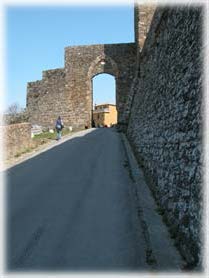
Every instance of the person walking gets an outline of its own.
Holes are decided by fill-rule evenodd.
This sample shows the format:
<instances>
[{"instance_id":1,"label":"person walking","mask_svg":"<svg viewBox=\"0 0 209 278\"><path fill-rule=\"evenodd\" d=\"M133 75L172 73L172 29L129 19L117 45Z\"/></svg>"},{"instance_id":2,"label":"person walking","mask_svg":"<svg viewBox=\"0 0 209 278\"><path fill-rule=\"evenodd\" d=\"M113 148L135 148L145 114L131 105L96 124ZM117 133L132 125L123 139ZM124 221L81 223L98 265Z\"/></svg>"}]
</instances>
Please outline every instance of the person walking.
<instances>
[{"instance_id":1,"label":"person walking","mask_svg":"<svg viewBox=\"0 0 209 278\"><path fill-rule=\"evenodd\" d=\"M64 127L63 121L62 120L60 116L59 116L56 121L56 123L55 128L57 132L57 136L56 140L60 140L61 138L61 132Z\"/></svg>"}]
</instances>

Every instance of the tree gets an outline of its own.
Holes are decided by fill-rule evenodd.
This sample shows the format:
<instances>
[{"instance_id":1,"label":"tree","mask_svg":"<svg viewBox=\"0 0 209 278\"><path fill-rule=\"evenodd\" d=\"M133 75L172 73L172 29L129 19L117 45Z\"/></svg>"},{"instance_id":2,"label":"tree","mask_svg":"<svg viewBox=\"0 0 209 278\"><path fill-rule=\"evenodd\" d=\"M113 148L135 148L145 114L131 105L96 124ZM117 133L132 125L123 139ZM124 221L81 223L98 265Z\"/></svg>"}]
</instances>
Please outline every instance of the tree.
<instances>
[{"instance_id":1,"label":"tree","mask_svg":"<svg viewBox=\"0 0 209 278\"><path fill-rule=\"evenodd\" d=\"M21 108L18 103L12 103L8 108L4 116L4 122L7 124L12 124L24 122L28 122L29 117L26 109L25 108Z\"/></svg>"}]
</instances>

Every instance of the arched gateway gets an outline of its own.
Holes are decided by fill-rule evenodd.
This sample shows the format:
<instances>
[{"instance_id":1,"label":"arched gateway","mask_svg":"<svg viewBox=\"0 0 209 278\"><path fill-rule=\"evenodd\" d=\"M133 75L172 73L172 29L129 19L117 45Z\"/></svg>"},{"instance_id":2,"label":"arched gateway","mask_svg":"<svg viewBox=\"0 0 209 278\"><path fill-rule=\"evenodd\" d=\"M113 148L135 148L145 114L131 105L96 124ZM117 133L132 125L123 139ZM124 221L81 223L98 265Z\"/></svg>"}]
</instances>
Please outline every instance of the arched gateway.
<instances>
[{"instance_id":1,"label":"arched gateway","mask_svg":"<svg viewBox=\"0 0 209 278\"><path fill-rule=\"evenodd\" d=\"M72 126L76 128L82 128L86 125L91 126L92 110L92 88L91 81L94 76L100 73L108 73L114 75L116 82L116 104L118 115L118 124L126 124L133 92L131 92L131 84L138 73L139 62L136 64L139 59L140 51L143 46L155 8L154 6L136 5L134 9L134 22L135 42L131 43L94 45L67 47L65 49L65 64L64 68L44 71L42 80L28 83L27 90L27 109L29 113L31 123L41 125L44 127L50 127L54 126L54 122L58 115L62 116L66 125Z\"/></svg>"},{"instance_id":2,"label":"arched gateway","mask_svg":"<svg viewBox=\"0 0 209 278\"><path fill-rule=\"evenodd\" d=\"M69 47L65 48L65 67L61 69L50 70L44 71L42 80L28 83L27 92L27 108L30 115L30 123L37 124L47 127L53 126L54 122L58 115L62 116L66 125L72 126L75 128L82 128L86 125L91 126L92 114L92 78L96 75L102 73L107 73L113 75L116 81L116 105L118 112L118 124L122 123L124 106L129 92L134 75L135 69L136 43L126 43L124 44L118 44L96 45Z\"/></svg>"}]
</instances>

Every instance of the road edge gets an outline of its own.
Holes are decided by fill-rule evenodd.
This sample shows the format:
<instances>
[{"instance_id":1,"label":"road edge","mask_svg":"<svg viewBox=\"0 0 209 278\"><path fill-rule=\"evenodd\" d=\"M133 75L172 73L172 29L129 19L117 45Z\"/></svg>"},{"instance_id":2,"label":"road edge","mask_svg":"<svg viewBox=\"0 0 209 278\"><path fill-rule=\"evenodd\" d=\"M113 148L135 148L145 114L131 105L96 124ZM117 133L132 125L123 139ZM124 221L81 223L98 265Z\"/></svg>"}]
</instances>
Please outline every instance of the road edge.
<instances>
[{"instance_id":1,"label":"road edge","mask_svg":"<svg viewBox=\"0 0 209 278\"><path fill-rule=\"evenodd\" d=\"M138 201L138 215L144 231L145 240L147 245L147 258L148 262L152 265L154 270L169 271L179 271L181 274L181 268L183 263L183 259L174 245L174 241L170 237L168 230L161 217L157 212L157 207L155 201L147 184L145 180L143 172L140 168L135 157L134 153L128 140L124 133L120 133L121 137L125 150L126 156L127 156L130 174L135 185L135 189Z\"/></svg>"}]
</instances>

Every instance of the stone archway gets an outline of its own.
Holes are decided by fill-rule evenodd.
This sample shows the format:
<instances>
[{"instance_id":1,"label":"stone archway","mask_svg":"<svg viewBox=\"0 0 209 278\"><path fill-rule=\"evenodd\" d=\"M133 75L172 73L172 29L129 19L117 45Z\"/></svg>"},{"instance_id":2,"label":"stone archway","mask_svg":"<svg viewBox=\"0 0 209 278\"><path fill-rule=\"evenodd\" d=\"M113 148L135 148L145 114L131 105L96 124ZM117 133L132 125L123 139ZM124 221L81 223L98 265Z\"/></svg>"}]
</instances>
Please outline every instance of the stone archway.
<instances>
[{"instance_id":1,"label":"stone archway","mask_svg":"<svg viewBox=\"0 0 209 278\"><path fill-rule=\"evenodd\" d=\"M119 71L118 72L118 67L116 63L111 57L103 55L99 55L91 64L88 71L87 78L87 95L90 95L90 103L89 101L90 109L89 107L90 114L90 118L91 120L90 124L92 127L93 111L93 94L92 81L94 77L100 74L104 73L112 75L115 79L116 91L116 109L117 107L117 82Z\"/></svg>"},{"instance_id":2,"label":"stone archway","mask_svg":"<svg viewBox=\"0 0 209 278\"><path fill-rule=\"evenodd\" d=\"M53 127L57 115L61 115L64 120L66 126L72 126L81 129L86 125L90 127L92 118L92 86L91 81L94 76L101 73L105 73L113 75L116 81L116 103L118 114L118 123L123 125L125 120L124 113L124 109L128 96L135 72L136 58L135 60L137 47L135 43L124 43L120 44L114 44L94 45L65 47L65 64L64 68L53 70L44 71L42 80L34 82L28 83L27 104L28 111L30 115L30 120L32 124L38 124L47 127ZM103 60L106 64L100 64Z\"/></svg>"}]
</instances>

